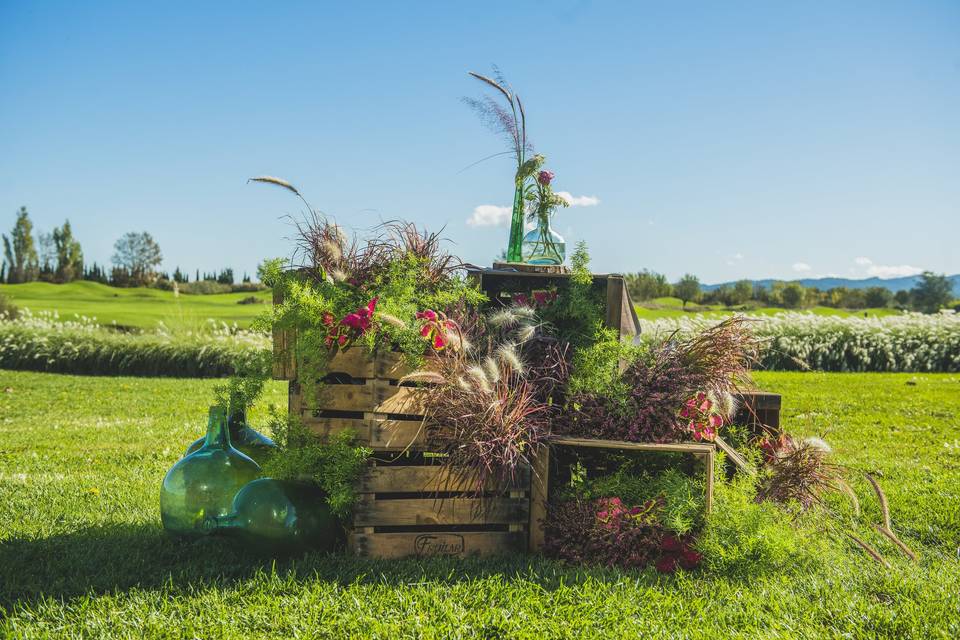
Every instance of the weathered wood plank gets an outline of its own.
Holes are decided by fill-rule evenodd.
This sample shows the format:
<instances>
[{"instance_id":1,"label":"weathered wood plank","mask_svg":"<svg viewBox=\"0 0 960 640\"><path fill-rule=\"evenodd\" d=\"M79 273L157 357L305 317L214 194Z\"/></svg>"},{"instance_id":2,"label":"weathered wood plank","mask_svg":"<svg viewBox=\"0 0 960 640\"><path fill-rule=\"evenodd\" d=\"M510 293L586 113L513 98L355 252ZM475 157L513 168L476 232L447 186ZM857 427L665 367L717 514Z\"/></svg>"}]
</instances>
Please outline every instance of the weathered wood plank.
<instances>
[{"instance_id":1,"label":"weathered wood plank","mask_svg":"<svg viewBox=\"0 0 960 640\"><path fill-rule=\"evenodd\" d=\"M378 403L372 412L383 414L424 415L426 410L424 389L413 387L404 387L390 386L389 388L381 391L378 395Z\"/></svg>"},{"instance_id":2,"label":"weathered wood plank","mask_svg":"<svg viewBox=\"0 0 960 640\"><path fill-rule=\"evenodd\" d=\"M360 527L369 526L461 525L498 524L525 523L529 516L529 501L525 499L501 498L487 498L483 499L465 498L436 499L424 498L377 500L370 494L361 494L354 511L354 526Z\"/></svg>"},{"instance_id":3,"label":"weathered wood plank","mask_svg":"<svg viewBox=\"0 0 960 640\"><path fill-rule=\"evenodd\" d=\"M371 413L364 418L316 417L307 412L302 418L304 426L313 433L322 438L326 438L346 430L354 430L357 434L359 443L369 447L375 451L400 451L411 448L422 448L426 442L426 430L422 421L382 419Z\"/></svg>"},{"instance_id":4,"label":"weathered wood plank","mask_svg":"<svg viewBox=\"0 0 960 640\"><path fill-rule=\"evenodd\" d=\"M531 481L529 537L529 550L538 551L542 548L544 541L544 532L543 523L547 514L548 484L550 465L550 447L545 445L539 447L534 455Z\"/></svg>"},{"instance_id":5,"label":"weathered wood plank","mask_svg":"<svg viewBox=\"0 0 960 640\"><path fill-rule=\"evenodd\" d=\"M727 456L734 464L737 468L752 476L757 475L757 470L738 452L720 436L715 437L715 443Z\"/></svg>"},{"instance_id":6,"label":"weathered wood plank","mask_svg":"<svg viewBox=\"0 0 960 640\"><path fill-rule=\"evenodd\" d=\"M374 466L367 470L360 482L359 491L373 493L406 492L460 492L475 491L479 488L468 479L459 476L443 466ZM507 487L497 486L489 482L483 489L488 490L519 491L520 495L513 496L521 499L529 484L529 473L520 473Z\"/></svg>"},{"instance_id":7,"label":"weathered wood plank","mask_svg":"<svg viewBox=\"0 0 960 640\"><path fill-rule=\"evenodd\" d=\"M649 451L697 453L704 454L715 449L713 445L704 443L644 443L620 441L565 437L559 437L551 440L551 444L566 446Z\"/></svg>"},{"instance_id":8,"label":"weathered wood plank","mask_svg":"<svg viewBox=\"0 0 960 640\"><path fill-rule=\"evenodd\" d=\"M467 532L449 533L445 532L375 533L358 531L350 534L350 548L358 555L389 559L408 557L453 556L453 557L482 556L514 552L522 552L525 548L526 532Z\"/></svg>"}]
</instances>

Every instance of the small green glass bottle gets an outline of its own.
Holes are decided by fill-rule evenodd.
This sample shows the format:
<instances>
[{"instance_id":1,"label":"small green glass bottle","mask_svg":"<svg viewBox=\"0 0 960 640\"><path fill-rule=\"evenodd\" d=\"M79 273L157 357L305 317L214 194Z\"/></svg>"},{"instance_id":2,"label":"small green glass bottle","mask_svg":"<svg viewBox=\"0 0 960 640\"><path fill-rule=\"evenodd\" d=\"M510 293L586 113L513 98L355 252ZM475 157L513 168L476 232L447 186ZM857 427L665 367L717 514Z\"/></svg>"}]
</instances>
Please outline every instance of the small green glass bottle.
<instances>
[{"instance_id":1,"label":"small green glass bottle","mask_svg":"<svg viewBox=\"0 0 960 640\"><path fill-rule=\"evenodd\" d=\"M323 492L311 485L302 483L263 478L249 483L238 492L234 499L232 512L226 515L208 517L204 525L206 529L234 538L247 548L255 552L274 556L297 554L310 550L332 550L342 538L343 531L336 517L332 515L325 501Z\"/></svg>"},{"instance_id":2,"label":"small green glass bottle","mask_svg":"<svg viewBox=\"0 0 960 640\"><path fill-rule=\"evenodd\" d=\"M160 498L161 518L165 529L174 535L187 536L199 536L204 534L204 522L208 517L223 515L229 512L235 495L242 487L260 476L260 467L256 462L231 446L225 411L219 407L210 407L208 429L203 446L193 453L177 462L167 473L162 484Z\"/></svg>"},{"instance_id":3,"label":"small green glass bottle","mask_svg":"<svg viewBox=\"0 0 960 640\"><path fill-rule=\"evenodd\" d=\"M246 421L246 412L243 408L234 410L229 413L228 422L232 446L246 455L262 466L278 447L273 440L250 427ZM205 442L205 437L201 437L192 443L187 449L183 456L187 456L201 448Z\"/></svg>"}]
</instances>

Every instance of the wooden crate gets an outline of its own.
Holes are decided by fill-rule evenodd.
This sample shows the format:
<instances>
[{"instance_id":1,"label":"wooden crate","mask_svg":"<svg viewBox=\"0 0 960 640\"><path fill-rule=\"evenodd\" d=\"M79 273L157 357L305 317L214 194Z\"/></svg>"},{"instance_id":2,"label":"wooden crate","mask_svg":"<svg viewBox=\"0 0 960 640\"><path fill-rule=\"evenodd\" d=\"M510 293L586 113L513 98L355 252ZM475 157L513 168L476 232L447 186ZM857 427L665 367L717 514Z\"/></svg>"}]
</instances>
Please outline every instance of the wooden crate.
<instances>
[{"instance_id":1,"label":"wooden crate","mask_svg":"<svg viewBox=\"0 0 960 640\"><path fill-rule=\"evenodd\" d=\"M359 442L378 452L422 449L425 442L423 391L413 386L401 386L400 379L410 371L398 353L388 352L371 355L362 347L356 346L337 353L331 360L314 405L309 395L316 392L308 388L309 381L291 380L289 388L289 413L299 417L306 428L323 438L350 428L357 433Z\"/></svg>"},{"instance_id":2,"label":"wooden crate","mask_svg":"<svg viewBox=\"0 0 960 640\"><path fill-rule=\"evenodd\" d=\"M422 395L424 391L413 386L401 386L400 379L410 371L398 353L385 352L372 355L360 346L337 353L331 360L315 406L305 398L309 381L289 379L289 412L299 416L308 429L323 439L348 428L358 434L358 441L375 451L368 469L360 481L360 497L348 530L348 547L359 555L383 558L441 555L461 557L525 551L528 538L530 469L522 470L514 483L498 490L473 491L463 479L452 477L442 463L443 457L428 451ZM296 374L288 355L296 337L286 331L275 335L276 362L282 363L274 374Z\"/></svg>"},{"instance_id":3,"label":"wooden crate","mask_svg":"<svg viewBox=\"0 0 960 640\"><path fill-rule=\"evenodd\" d=\"M525 551L527 542L527 525L529 518L529 471L523 472L509 488L477 497L464 480L450 475L439 459L421 454L401 454L391 457L376 457L361 482L361 495L353 516L353 527L348 536L350 548L359 555L387 558L442 555L461 557Z\"/></svg>"},{"instance_id":4,"label":"wooden crate","mask_svg":"<svg viewBox=\"0 0 960 640\"><path fill-rule=\"evenodd\" d=\"M782 398L780 394L756 391L758 392L744 392L737 395L738 409L733 420L734 424L747 426L756 434L761 434L764 426L778 432L780 425L780 417Z\"/></svg>"},{"instance_id":5,"label":"wooden crate","mask_svg":"<svg viewBox=\"0 0 960 640\"><path fill-rule=\"evenodd\" d=\"M543 522L546 516L552 466L551 448L556 447L603 449L617 451L631 451L688 453L702 460L704 464L706 500L706 510L708 514L712 510L715 457L715 446L708 443L682 443L660 444L563 437L552 440L550 446L541 447L535 455L531 485L531 498L528 547L530 551L539 551L544 543L544 533Z\"/></svg>"},{"instance_id":6,"label":"wooden crate","mask_svg":"<svg viewBox=\"0 0 960 640\"><path fill-rule=\"evenodd\" d=\"M566 271L542 271L546 266L530 265L518 265L510 263L495 263L492 269L472 267L467 270L468 276L475 281L491 300L491 304L508 303L511 294L556 286L562 289L572 275ZM605 324L609 327L618 330L622 336L631 336L640 334L639 321L625 284L623 276L618 274L593 275L593 286L600 290L606 302Z\"/></svg>"}]
</instances>

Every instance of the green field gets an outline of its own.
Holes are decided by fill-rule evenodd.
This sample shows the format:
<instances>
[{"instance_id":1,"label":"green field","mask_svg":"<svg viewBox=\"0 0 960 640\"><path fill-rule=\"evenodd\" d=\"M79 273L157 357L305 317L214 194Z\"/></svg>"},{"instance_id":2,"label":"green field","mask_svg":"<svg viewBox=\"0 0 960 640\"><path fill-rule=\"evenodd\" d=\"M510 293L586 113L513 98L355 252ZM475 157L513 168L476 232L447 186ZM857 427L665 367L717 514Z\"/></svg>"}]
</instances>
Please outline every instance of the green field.
<instances>
[{"instance_id":1,"label":"green field","mask_svg":"<svg viewBox=\"0 0 960 640\"><path fill-rule=\"evenodd\" d=\"M685 309L682 302L679 298L669 297L663 297L635 304L636 311L640 319L654 320L661 318L674 318L693 315L721 318L737 313L762 316L776 315L788 311L780 307L764 307L752 308L746 307L728 308L718 304L712 305L698 305L689 303ZM889 308L850 310L821 306L811 308L797 309L796 311L824 316L838 316L842 317L855 316L880 317L899 314L897 310Z\"/></svg>"},{"instance_id":2,"label":"green field","mask_svg":"<svg viewBox=\"0 0 960 640\"><path fill-rule=\"evenodd\" d=\"M165 471L202 430L214 382L180 379L76 377L0 371L0 637L210 638L214 637L545 638L561 637L820 638L955 638L960 636L960 481L960 379L957 375L761 373L756 376L763 388L784 393L784 423L802 434L825 434L841 463L878 475L888 494L896 530L922 556L919 565L909 563L878 535L867 537L891 560L892 569L884 569L850 546L837 542L811 566L796 564L788 554L775 566L748 558L728 573L702 571L674 576L600 569L576 569L533 557L507 557L493 560L385 562L314 553L296 561L257 561L212 539L190 544L173 543L161 530L158 511L159 485ZM854 484L868 516L880 518L864 481ZM272 382L267 400L284 405L284 387ZM254 426L265 419L262 406L250 415Z\"/></svg>"},{"instance_id":3,"label":"green field","mask_svg":"<svg viewBox=\"0 0 960 640\"><path fill-rule=\"evenodd\" d=\"M265 302L270 301L270 292L217 294L213 295L184 295L174 296L173 292L149 288L117 288L97 283L84 281L59 285L39 282L13 285L0 285L0 294L6 295L20 308L27 308L34 312L57 311L63 320L73 319L74 314L94 318L101 324L111 324L148 329L156 328L160 321L171 327L185 328L202 326L209 319L237 324L245 328L264 307L259 304L239 304L240 300L253 296Z\"/></svg>"}]
</instances>

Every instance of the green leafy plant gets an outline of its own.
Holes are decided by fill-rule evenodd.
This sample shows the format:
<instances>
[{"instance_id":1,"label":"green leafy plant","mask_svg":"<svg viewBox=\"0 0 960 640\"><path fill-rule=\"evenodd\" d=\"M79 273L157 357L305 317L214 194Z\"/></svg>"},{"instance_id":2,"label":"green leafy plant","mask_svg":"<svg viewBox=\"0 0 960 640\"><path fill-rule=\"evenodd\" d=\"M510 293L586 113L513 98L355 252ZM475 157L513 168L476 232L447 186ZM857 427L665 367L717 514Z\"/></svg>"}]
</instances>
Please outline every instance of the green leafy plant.
<instances>
[{"instance_id":1,"label":"green leafy plant","mask_svg":"<svg viewBox=\"0 0 960 640\"><path fill-rule=\"evenodd\" d=\"M280 450L270 458L263 470L266 476L286 480L314 482L325 494L325 498L333 514L342 519L349 517L357 499L357 482L366 468L366 463L373 451L356 444L356 434L350 431L342 431L332 436L324 443L294 418L281 416L275 411L271 411L271 429Z\"/></svg>"}]
</instances>

